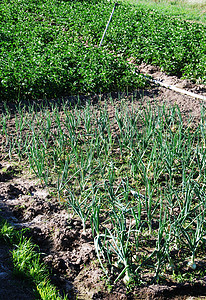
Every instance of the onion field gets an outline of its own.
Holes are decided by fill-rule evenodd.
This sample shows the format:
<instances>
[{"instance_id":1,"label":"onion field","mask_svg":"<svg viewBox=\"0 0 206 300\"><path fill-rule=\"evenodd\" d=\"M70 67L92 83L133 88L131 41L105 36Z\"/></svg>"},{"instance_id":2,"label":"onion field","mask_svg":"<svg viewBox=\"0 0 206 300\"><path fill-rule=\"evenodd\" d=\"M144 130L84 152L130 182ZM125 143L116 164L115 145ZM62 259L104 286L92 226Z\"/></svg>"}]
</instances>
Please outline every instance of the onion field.
<instances>
[{"instance_id":1,"label":"onion field","mask_svg":"<svg viewBox=\"0 0 206 300\"><path fill-rule=\"evenodd\" d=\"M98 281L104 281L109 289L121 286L135 297L135 288L147 287L154 284L167 285L198 282L204 285L206 265L205 253L206 239L206 142L205 109L203 104L197 123L191 118L189 109L183 114L178 105L168 106L155 103L156 89L151 104L144 99L144 95L153 92L146 77L140 73L138 66L142 63L156 66L168 75L188 80L194 84L201 84L202 91L206 82L206 25L163 14L157 10L137 6L123 1L118 3L101 46L100 42L115 3L111 1L19 0L2 0L0 4L0 147L1 151L0 178L1 183L12 178L3 178L3 163L12 162L28 170L38 178L41 188L46 188L50 196L45 202L52 198L68 213L68 219L76 218L80 224L79 233L94 250L96 263L104 274ZM75 265L75 277L92 262L88 259ZM67 267L63 266L62 276L74 283L74 275L67 275ZM54 228L49 228L47 233L50 239L56 235ZM23 195L32 196L35 205L34 187ZM25 193L13 188L16 198ZM24 205L15 205L14 210L23 209ZM73 299L70 290L64 298ZM74 227L65 225L67 231L72 231ZM74 251L68 241L67 251ZM39 262L45 253L37 256ZM58 215L56 203L53 209Z\"/></svg>"}]
</instances>

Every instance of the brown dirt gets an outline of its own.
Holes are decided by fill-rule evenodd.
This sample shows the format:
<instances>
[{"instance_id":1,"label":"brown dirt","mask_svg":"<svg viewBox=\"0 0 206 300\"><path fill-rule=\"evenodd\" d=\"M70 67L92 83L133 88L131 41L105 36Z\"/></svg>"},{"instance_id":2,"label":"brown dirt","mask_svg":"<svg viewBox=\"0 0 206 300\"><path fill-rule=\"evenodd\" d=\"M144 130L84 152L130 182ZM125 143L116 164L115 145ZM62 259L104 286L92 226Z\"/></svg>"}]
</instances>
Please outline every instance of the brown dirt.
<instances>
[{"instance_id":1,"label":"brown dirt","mask_svg":"<svg viewBox=\"0 0 206 300\"><path fill-rule=\"evenodd\" d=\"M44 188L33 175L25 171L26 165L23 172L19 167L13 163L4 159L4 155L2 153L0 164L0 214L7 219L12 224L20 228L28 226L31 230L29 235L32 236L34 242L39 245L42 253L42 258L51 270L51 280L60 290L66 292L69 299L75 299L78 294L78 299L176 299L206 299L206 279L201 282L179 284L169 283L166 285L152 285L147 287L135 288L133 292L128 292L122 283L118 283L109 293L109 287L106 283L104 275L98 263L93 242L92 233L88 226L87 232L83 234L81 222L73 216L71 212L58 203L57 199L53 197L51 192ZM149 89L142 91L137 91L137 105L141 104L144 107L148 102L153 106L165 104L167 106L179 105L178 106L186 123L191 116L194 126L199 122L202 108L205 104L201 101L161 87L154 86ZM8 278L11 269L9 261L7 264L8 249L0 247L0 299L33 299L29 290L27 298L22 297L23 285L20 290L14 282L4 278ZM142 65L140 68L142 72L149 73L156 78L167 81L170 84L177 84L192 91L199 92L206 95L206 90L205 86L199 85L195 85L187 81L182 81L174 77L167 76L154 67ZM10 293L9 298L4 296L5 290L9 290ZM123 95L128 101L133 94ZM111 117L115 114L111 105ZM4 287L1 286L4 281Z\"/></svg>"},{"instance_id":2,"label":"brown dirt","mask_svg":"<svg viewBox=\"0 0 206 300\"><path fill-rule=\"evenodd\" d=\"M154 85L151 90L146 91L144 99L150 103L154 104L163 105L163 104L170 107L177 105L181 111L182 117L187 122L190 117L193 123L193 124L197 124L200 120L201 114L202 109L205 107L206 101L200 100L196 98L179 93L169 89L163 87L159 87ZM172 85L187 91L189 91L195 94L198 94L206 97L206 86L203 84L195 84L190 81L186 79L182 80L175 76L170 76L161 71L158 67L150 65L143 64L139 66L140 72L146 75L150 75L152 78L168 85Z\"/></svg>"}]
</instances>

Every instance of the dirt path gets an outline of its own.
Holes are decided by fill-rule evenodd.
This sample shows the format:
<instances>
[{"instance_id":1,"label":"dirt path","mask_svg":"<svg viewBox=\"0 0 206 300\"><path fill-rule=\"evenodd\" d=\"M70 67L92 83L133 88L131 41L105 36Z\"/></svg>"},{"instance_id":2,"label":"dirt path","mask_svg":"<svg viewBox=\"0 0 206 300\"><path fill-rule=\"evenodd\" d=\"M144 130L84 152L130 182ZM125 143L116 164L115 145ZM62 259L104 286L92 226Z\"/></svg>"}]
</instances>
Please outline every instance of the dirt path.
<instances>
[{"instance_id":1,"label":"dirt path","mask_svg":"<svg viewBox=\"0 0 206 300\"><path fill-rule=\"evenodd\" d=\"M147 90L145 94L144 101L148 101L150 103L158 103L158 105L162 105L171 106L177 105L182 113L182 117L188 120L188 116L192 118L194 123L199 122L202 108L205 106L206 102L184 94L176 92L172 90L154 84L152 90ZM161 72L159 68L151 65L142 64L139 67L140 72L146 75L150 75L152 78L168 85L176 86L178 88L197 94L204 96L206 100L206 86L202 84L195 84L186 79L182 80L175 76L169 76L162 72Z\"/></svg>"}]
</instances>

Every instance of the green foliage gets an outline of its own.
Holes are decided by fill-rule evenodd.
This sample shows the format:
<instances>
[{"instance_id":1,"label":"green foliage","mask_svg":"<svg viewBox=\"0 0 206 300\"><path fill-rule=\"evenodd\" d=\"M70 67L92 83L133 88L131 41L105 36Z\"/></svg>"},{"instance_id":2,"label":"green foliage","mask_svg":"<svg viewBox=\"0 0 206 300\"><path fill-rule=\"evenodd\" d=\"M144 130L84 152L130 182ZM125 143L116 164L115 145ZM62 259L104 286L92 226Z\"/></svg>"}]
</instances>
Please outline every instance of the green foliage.
<instances>
[{"instance_id":1,"label":"green foliage","mask_svg":"<svg viewBox=\"0 0 206 300\"><path fill-rule=\"evenodd\" d=\"M45 0L41 1L33 0L27 1L19 0L8 1L4 0L0 5L0 97L4 99L13 99L51 97L72 94L105 91L141 87L145 85L145 80L140 76L135 67L127 59L133 57L137 63L144 62L158 65L170 74L187 77L194 80L199 79L205 81L206 42L205 29L203 25L193 24L166 16L162 15L155 11L122 4L116 10L102 46L98 48L99 43L114 3L106 1L52 1Z\"/></svg>"},{"instance_id":2,"label":"green foliage","mask_svg":"<svg viewBox=\"0 0 206 300\"><path fill-rule=\"evenodd\" d=\"M6 242L11 243L16 241L16 233L14 229L8 222L1 219L0 222L0 238L5 240Z\"/></svg>"},{"instance_id":3,"label":"green foliage","mask_svg":"<svg viewBox=\"0 0 206 300\"><path fill-rule=\"evenodd\" d=\"M115 24L113 25L115 29L107 39L111 44L114 51L130 57L131 56L135 58L138 63L142 61L160 66L164 70L173 75L188 77L192 79L203 79L206 72L201 69L200 73L195 75L194 70L198 70L199 61L206 61L206 41L205 26L202 25L179 20L175 18L170 18L161 14L154 10L139 9L135 10L134 7L125 6L121 6L116 17Z\"/></svg>"},{"instance_id":4,"label":"green foliage","mask_svg":"<svg viewBox=\"0 0 206 300\"><path fill-rule=\"evenodd\" d=\"M6 1L0 4L0 10L2 13L1 32L1 40L0 47L1 51L0 68L0 97L9 99L27 97L28 98L47 96L47 97L56 96L67 94L94 92L101 90L107 91L122 88L128 86L143 85L143 81L130 65L122 59L114 57L114 55L106 51L95 48L92 45L86 46L87 36L91 29L86 22L90 22L98 28L98 23L93 19L96 12L93 8L98 5L96 1L85 2L83 6L81 1L68 2L60 1L31 1L27 2L23 1ZM103 9L103 2L101 6Z\"/></svg>"},{"instance_id":5,"label":"green foliage","mask_svg":"<svg viewBox=\"0 0 206 300\"><path fill-rule=\"evenodd\" d=\"M45 280L39 284L37 285L37 289L40 295L42 300L65 300L67 299L66 295L64 298L57 294L55 287L47 281Z\"/></svg>"}]
</instances>

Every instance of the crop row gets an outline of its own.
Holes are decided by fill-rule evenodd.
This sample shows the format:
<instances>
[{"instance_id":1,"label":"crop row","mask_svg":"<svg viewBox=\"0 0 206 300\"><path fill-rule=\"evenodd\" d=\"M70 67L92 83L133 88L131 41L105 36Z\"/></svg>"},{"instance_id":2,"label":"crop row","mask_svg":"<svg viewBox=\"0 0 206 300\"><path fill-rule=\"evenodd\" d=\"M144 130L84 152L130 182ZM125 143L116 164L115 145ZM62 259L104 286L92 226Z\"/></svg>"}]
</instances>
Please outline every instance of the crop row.
<instances>
[{"instance_id":1,"label":"crop row","mask_svg":"<svg viewBox=\"0 0 206 300\"><path fill-rule=\"evenodd\" d=\"M124 87L144 85L144 81L136 71L134 67L129 65L122 57L116 58L105 50L91 47L87 47L83 44L78 30L80 30L79 25L76 19L80 13L84 16L84 10L90 11L90 4L81 5L84 9L80 9L80 3L74 3L73 6L69 2L47 1L6 1L0 5L1 15L1 40L0 45L1 49L0 68L0 96L8 98L21 98L23 95L27 97L58 96L66 94L71 94L116 90Z\"/></svg>"},{"instance_id":2,"label":"crop row","mask_svg":"<svg viewBox=\"0 0 206 300\"><path fill-rule=\"evenodd\" d=\"M160 282L165 278L176 280L188 280L193 276L202 279L204 275L204 257L206 216L205 189L206 172L205 165L206 150L205 143L206 132L203 117L197 129L191 128L189 124L184 125L178 108L171 109L159 108L154 113L149 107L145 109L123 100L121 104L114 104L112 98L99 106L93 106L89 101L83 106L69 107L66 102L61 111L56 105L51 109L35 110L34 107L19 109L11 129L9 111L1 116L2 152L8 153L10 158L29 161L30 167L41 180L42 184L52 187L53 192L66 207L74 212L82 221L82 229L86 232L91 225L98 259L108 278L115 282L122 278L127 283L133 281L137 283Z\"/></svg>"},{"instance_id":3,"label":"crop row","mask_svg":"<svg viewBox=\"0 0 206 300\"><path fill-rule=\"evenodd\" d=\"M122 3L115 11L111 24L105 38L102 48L97 48L114 3L106 1L48 1L32 0L28 1L4 0L0 5L0 87L0 96L6 98L19 98L23 96L32 98L45 96L49 97L62 95L104 91L122 89L126 87L134 88L143 86L145 82L139 75L134 65L129 64L128 59L133 57L137 64L143 61L158 65L169 73L205 82L206 58L206 43L205 26L198 24L194 24L163 16L157 12L131 6Z\"/></svg>"}]
</instances>

